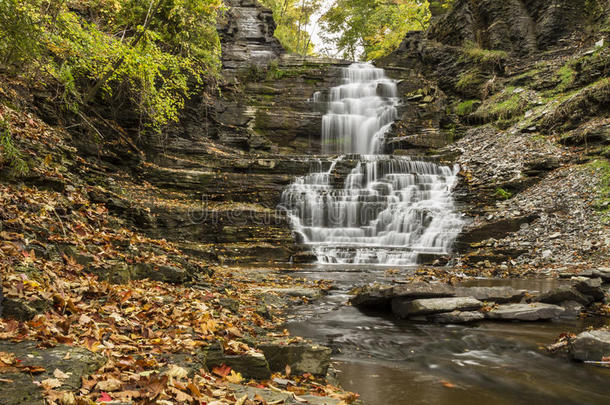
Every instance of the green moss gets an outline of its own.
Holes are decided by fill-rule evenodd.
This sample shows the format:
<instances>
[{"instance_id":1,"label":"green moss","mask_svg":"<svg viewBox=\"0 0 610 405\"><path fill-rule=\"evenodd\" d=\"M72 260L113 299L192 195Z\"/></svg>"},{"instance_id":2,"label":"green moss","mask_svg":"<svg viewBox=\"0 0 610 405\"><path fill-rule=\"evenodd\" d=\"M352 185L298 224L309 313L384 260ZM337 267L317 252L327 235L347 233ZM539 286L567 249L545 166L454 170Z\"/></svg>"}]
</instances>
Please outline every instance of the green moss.
<instances>
[{"instance_id":1,"label":"green moss","mask_svg":"<svg viewBox=\"0 0 610 405\"><path fill-rule=\"evenodd\" d=\"M461 58L462 61L476 62L477 63L486 65L501 66L505 62L508 57L508 53L506 51L498 50L491 50L480 48L476 43L468 41L463 48L463 54Z\"/></svg>"},{"instance_id":2,"label":"green moss","mask_svg":"<svg viewBox=\"0 0 610 405\"><path fill-rule=\"evenodd\" d=\"M454 111L457 115L461 116L465 116L470 114L476 110L477 108L481 103L481 101L477 99L471 99L473 100L469 100L462 102L455 106Z\"/></svg>"},{"instance_id":3,"label":"green moss","mask_svg":"<svg viewBox=\"0 0 610 405\"><path fill-rule=\"evenodd\" d=\"M575 80L576 73L574 69L572 68L570 62L561 67L557 73L559 79L559 83L556 88L557 91L562 92L569 88L573 84Z\"/></svg>"},{"instance_id":4,"label":"green moss","mask_svg":"<svg viewBox=\"0 0 610 405\"><path fill-rule=\"evenodd\" d=\"M530 103L526 95L526 91L516 93L514 87L508 86L501 92L496 94L488 99L478 108L474 114L476 117L484 121L490 121L495 120L497 125L502 128L508 127L512 123L513 123L530 107Z\"/></svg>"},{"instance_id":5,"label":"green moss","mask_svg":"<svg viewBox=\"0 0 610 405\"><path fill-rule=\"evenodd\" d=\"M496 188L494 196L495 195L498 199L505 200L509 199L512 197L512 193L500 187L499 187L497 188Z\"/></svg>"},{"instance_id":6,"label":"green moss","mask_svg":"<svg viewBox=\"0 0 610 405\"><path fill-rule=\"evenodd\" d=\"M478 91L478 87L485 81L478 70L471 70L463 72L459 75L458 80L456 84L456 89L463 92L468 92L472 93L474 88L474 91Z\"/></svg>"},{"instance_id":7,"label":"green moss","mask_svg":"<svg viewBox=\"0 0 610 405\"><path fill-rule=\"evenodd\" d=\"M599 176L599 182L596 191L596 197L594 201L594 207L600 214L601 218L604 223L610 223L610 163L607 159L594 160L589 164L589 168L592 172L592 174Z\"/></svg>"}]
</instances>

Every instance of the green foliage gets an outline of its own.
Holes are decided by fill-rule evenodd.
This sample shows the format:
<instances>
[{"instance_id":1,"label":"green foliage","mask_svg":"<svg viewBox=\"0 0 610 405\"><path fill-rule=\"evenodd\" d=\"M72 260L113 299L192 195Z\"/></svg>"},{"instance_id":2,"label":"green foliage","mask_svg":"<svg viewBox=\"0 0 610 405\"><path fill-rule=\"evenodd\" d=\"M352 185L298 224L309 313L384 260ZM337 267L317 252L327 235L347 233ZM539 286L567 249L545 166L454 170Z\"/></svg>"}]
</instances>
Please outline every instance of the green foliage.
<instances>
[{"instance_id":1,"label":"green foliage","mask_svg":"<svg viewBox=\"0 0 610 405\"><path fill-rule=\"evenodd\" d=\"M499 199L503 200L507 200L511 198L512 197L512 193L500 187L498 187L497 189L496 187L495 193L494 195Z\"/></svg>"},{"instance_id":2,"label":"green foliage","mask_svg":"<svg viewBox=\"0 0 610 405\"><path fill-rule=\"evenodd\" d=\"M4 120L0 120L0 167L7 165L9 167L13 175L20 176L26 174L29 170L27 164L23 158L21 152L15 146L12 139L12 136L9 124Z\"/></svg>"},{"instance_id":3,"label":"green foliage","mask_svg":"<svg viewBox=\"0 0 610 405\"><path fill-rule=\"evenodd\" d=\"M465 116L470 114L476 110L477 108L481 103L481 101L477 99L471 99L473 100L469 100L459 103L454 109L455 113L460 116Z\"/></svg>"},{"instance_id":4,"label":"green foliage","mask_svg":"<svg viewBox=\"0 0 610 405\"><path fill-rule=\"evenodd\" d=\"M314 50L310 35L306 29L312 15L321 7L321 0L259 0L263 5L272 10L277 27L274 34L279 40L287 51L303 55L312 55Z\"/></svg>"},{"instance_id":5,"label":"green foliage","mask_svg":"<svg viewBox=\"0 0 610 405\"><path fill-rule=\"evenodd\" d=\"M349 59L356 59L360 57L365 60L377 59L390 53L399 46L408 31L422 30L427 26L430 16L429 5L428 1L406 0L387 1L383 0L337 0L321 19L322 26L326 33L326 39L334 44L337 50L343 53L343 56Z\"/></svg>"},{"instance_id":6,"label":"green foliage","mask_svg":"<svg viewBox=\"0 0 610 405\"><path fill-rule=\"evenodd\" d=\"M41 51L40 42L43 32L39 22L41 16L37 11L36 5L20 0L0 0L0 43L0 63L8 68L17 69L23 64L40 54Z\"/></svg>"},{"instance_id":7,"label":"green foliage","mask_svg":"<svg viewBox=\"0 0 610 405\"><path fill-rule=\"evenodd\" d=\"M138 114L139 129L141 133L160 131L167 124L178 119L179 112L196 86L206 80L215 79L219 70L220 43L215 27L217 15L222 8L221 0L0 0L0 30L8 40L3 42L16 45L0 45L0 59L6 67L19 65L21 75L33 77L40 83L57 83L63 88L62 97L66 110L75 112L93 96L110 107L131 108ZM19 29L21 21L34 22L33 27L24 39ZM5 9L8 3L19 3L19 8ZM95 83L102 85L98 93Z\"/></svg>"}]
</instances>

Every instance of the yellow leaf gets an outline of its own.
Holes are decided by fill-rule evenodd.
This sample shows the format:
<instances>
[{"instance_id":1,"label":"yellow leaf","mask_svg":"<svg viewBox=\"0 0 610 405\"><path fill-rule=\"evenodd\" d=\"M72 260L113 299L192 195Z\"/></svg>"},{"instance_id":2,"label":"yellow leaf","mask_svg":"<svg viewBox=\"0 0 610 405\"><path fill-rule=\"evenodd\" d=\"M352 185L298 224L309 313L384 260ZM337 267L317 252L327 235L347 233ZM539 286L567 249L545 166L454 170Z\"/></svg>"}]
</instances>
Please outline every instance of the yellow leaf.
<instances>
[{"instance_id":1,"label":"yellow leaf","mask_svg":"<svg viewBox=\"0 0 610 405\"><path fill-rule=\"evenodd\" d=\"M243 378L240 373L237 373L233 370L232 369L230 374L226 376L226 380L232 383L237 384L238 384L243 381Z\"/></svg>"}]
</instances>

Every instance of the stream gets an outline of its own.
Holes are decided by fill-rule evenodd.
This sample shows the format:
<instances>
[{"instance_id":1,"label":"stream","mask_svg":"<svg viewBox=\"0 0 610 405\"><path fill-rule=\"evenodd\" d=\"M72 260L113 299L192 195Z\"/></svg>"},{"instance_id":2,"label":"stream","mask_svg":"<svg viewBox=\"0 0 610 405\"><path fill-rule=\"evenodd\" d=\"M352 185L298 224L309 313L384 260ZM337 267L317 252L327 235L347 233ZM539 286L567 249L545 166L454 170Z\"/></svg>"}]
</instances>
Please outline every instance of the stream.
<instances>
[{"instance_id":1,"label":"stream","mask_svg":"<svg viewBox=\"0 0 610 405\"><path fill-rule=\"evenodd\" d=\"M600 327L607 319L591 318L575 321L516 323L484 321L468 325L443 325L400 320L388 315L371 312L367 313L345 304L353 287L373 282L389 282L400 277L400 273L390 272L381 267L318 266L292 273L312 280L323 279L333 280L335 287L325 298L291 313L287 327L292 334L302 336L333 348L333 357L339 383L346 389L359 393L364 403L370 405L385 404L507 404L610 404L610 370L571 361L559 356L548 355L540 346L551 344L563 331L579 332L590 326ZM469 286L499 286L504 285L532 290L545 291L558 286L561 281L547 279L491 280L487 279L464 282Z\"/></svg>"}]
</instances>

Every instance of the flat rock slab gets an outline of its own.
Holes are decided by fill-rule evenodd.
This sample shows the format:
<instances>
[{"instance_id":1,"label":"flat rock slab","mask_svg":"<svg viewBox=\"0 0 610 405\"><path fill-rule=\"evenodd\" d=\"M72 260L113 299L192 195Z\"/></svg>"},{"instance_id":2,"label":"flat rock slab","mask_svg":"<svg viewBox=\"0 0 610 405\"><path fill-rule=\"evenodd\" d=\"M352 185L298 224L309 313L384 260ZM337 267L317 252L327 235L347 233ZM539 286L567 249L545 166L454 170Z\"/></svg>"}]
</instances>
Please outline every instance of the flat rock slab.
<instances>
[{"instance_id":1,"label":"flat rock slab","mask_svg":"<svg viewBox=\"0 0 610 405\"><path fill-rule=\"evenodd\" d=\"M605 293L602 287L602 278L592 278L588 279L587 278L578 281L574 284L574 288L586 296L592 297L592 300L599 301L603 299L605 295Z\"/></svg>"},{"instance_id":2,"label":"flat rock slab","mask_svg":"<svg viewBox=\"0 0 610 405\"><path fill-rule=\"evenodd\" d=\"M37 342L0 342L0 352L13 353L23 366L40 366L45 368L45 372L32 376L21 372L0 373L0 378L10 380L14 383L0 383L0 405L15 405L26 404L30 405L43 404L42 391L35 383L53 377L53 373L57 368L68 375L59 389L77 391L81 386L81 378L94 372L105 364L105 358L85 349L63 345L59 345L53 348L37 348Z\"/></svg>"},{"instance_id":3,"label":"flat rock slab","mask_svg":"<svg viewBox=\"0 0 610 405\"><path fill-rule=\"evenodd\" d=\"M600 269L593 270L592 275L594 277L598 277L602 279L604 283L610 283L610 268L598 268Z\"/></svg>"},{"instance_id":4,"label":"flat rock slab","mask_svg":"<svg viewBox=\"0 0 610 405\"><path fill-rule=\"evenodd\" d=\"M569 351L573 358L582 361L600 361L605 357L610 357L610 330L594 330L592 331L582 332L572 341L569 347Z\"/></svg>"},{"instance_id":5,"label":"flat rock slab","mask_svg":"<svg viewBox=\"0 0 610 405\"><path fill-rule=\"evenodd\" d=\"M565 311L565 309L556 305L541 303L532 303L530 304L508 304L500 305L495 309L487 313L487 317L491 319L500 320L531 321L556 319L561 316Z\"/></svg>"},{"instance_id":6,"label":"flat rock slab","mask_svg":"<svg viewBox=\"0 0 610 405\"><path fill-rule=\"evenodd\" d=\"M448 324L458 324L474 322L482 320L486 317L482 312L476 311L453 311L451 312L443 313L431 315L427 319L432 322Z\"/></svg>"},{"instance_id":7,"label":"flat rock slab","mask_svg":"<svg viewBox=\"0 0 610 405\"><path fill-rule=\"evenodd\" d=\"M304 343L293 344L271 343L267 343L257 346L263 352L272 372L285 371L287 364L291 369L293 374L299 374L310 373L314 375L322 376L326 375L330 362L331 349L325 346L315 345Z\"/></svg>"},{"instance_id":8,"label":"flat rock slab","mask_svg":"<svg viewBox=\"0 0 610 405\"><path fill-rule=\"evenodd\" d=\"M389 286L367 286L359 289L355 296L350 299L350 302L353 306L362 308L381 307L388 306L393 296L393 287Z\"/></svg>"},{"instance_id":9,"label":"flat rock slab","mask_svg":"<svg viewBox=\"0 0 610 405\"><path fill-rule=\"evenodd\" d=\"M267 389L246 386L234 384L229 384L237 399L247 396L251 401L258 395L268 403L278 403L290 405L303 404L303 402L296 399L294 397L291 393L283 392L278 392ZM332 398L310 395L298 395L299 398L306 401L305 404L316 405L338 405L342 403L340 400Z\"/></svg>"},{"instance_id":10,"label":"flat rock slab","mask_svg":"<svg viewBox=\"0 0 610 405\"><path fill-rule=\"evenodd\" d=\"M429 298L451 297L455 296L455 288L447 284L439 284L420 282L405 284L394 286L375 286L365 287L358 292L350 301L353 306L360 307L389 307L394 298L412 299Z\"/></svg>"},{"instance_id":11,"label":"flat rock slab","mask_svg":"<svg viewBox=\"0 0 610 405\"><path fill-rule=\"evenodd\" d=\"M486 301L500 303L518 302L522 300L526 294L526 290L516 290L511 287L457 287L455 291L455 296L473 297L481 301Z\"/></svg>"},{"instance_id":12,"label":"flat rock slab","mask_svg":"<svg viewBox=\"0 0 610 405\"><path fill-rule=\"evenodd\" d=\"M260 288L259 290L263 293L275 293L279 295L291 297L304 297L310 299L317 299L322 297L322 293L320 289L310 288Z\"/></svg>"},{"instance_id":13,"label":"flat rock slab","mask_svg":"<svg viewBox=\"0 0 610 405\"><path fill-rule=\"evenodd\" d=\"M484 304L480 301L471 297L450 297L446 298L435 298L411 300L403 298L396 298L392 300L392 312L402 318L413 317L438 313L457 311L470 311L480 309Z\"/></svg>"}]
</instances>

